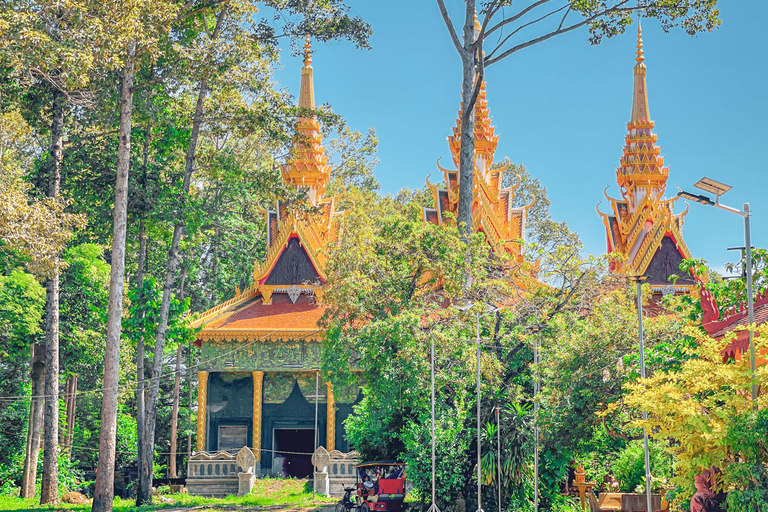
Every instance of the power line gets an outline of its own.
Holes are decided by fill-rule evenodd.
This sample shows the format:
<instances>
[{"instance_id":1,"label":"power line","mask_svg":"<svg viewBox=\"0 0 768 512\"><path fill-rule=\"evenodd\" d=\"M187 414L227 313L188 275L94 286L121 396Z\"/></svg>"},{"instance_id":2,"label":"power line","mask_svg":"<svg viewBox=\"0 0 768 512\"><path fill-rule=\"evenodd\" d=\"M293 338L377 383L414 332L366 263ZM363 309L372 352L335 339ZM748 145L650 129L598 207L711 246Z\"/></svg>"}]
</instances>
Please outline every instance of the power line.
<instances>
[{"instance_id":1,"label":"power line","mask_svg":"<svg viewBox=\"0 0 768 512\"><path fill-rule=\"evenodd\" d=\"M186 371L197 368L242 350L278 332L274 330L244 345L239 346L230 351L200 362L196 365L186 366ZM11 403L39 398L46 398L53 395L18 395L16 396L0 396L0 402ZM103 392L115 388L99 388L91 390L79 391L74 395L77 397ZM139 380L131 381L125 384L118 385L116 389L131 387L139 382L146 383L151 383L154 379L152 377ZM158 376L156 380L164 380L171 377L175 377L176 373L175 369L167 373ZM319 329L315 331L307 334L298 339L303 339L319 331ZM292 325L297 321L295 320L286 326Z\"/></svg>"}]
</instances>

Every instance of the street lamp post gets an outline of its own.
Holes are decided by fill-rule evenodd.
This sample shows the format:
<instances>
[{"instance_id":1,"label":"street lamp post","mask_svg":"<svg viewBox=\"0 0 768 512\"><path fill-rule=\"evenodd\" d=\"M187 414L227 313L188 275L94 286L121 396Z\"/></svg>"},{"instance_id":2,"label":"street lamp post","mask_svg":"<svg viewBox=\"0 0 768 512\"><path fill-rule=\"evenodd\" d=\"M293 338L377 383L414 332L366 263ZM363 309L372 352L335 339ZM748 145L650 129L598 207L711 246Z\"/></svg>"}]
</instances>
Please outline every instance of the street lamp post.
<instances>
[{"instance_id":1,"label":"street lamp post","mask_svg":"<svg viewBox=\"0 0 768 512\"><path fill-rule=\"evenodd\" d=\"M474 313L476 320L476 339L477 349L476 353L477 365L476 379L477 397L477 493L477 512L484 512L482 508L482 499L481 494L482 490L481 461L481 389L481 349L480 326L480 318L499 311L499 307L492 307L482 314L478 313ZM472 308L475 304L470 304L457 308L461 311L466 311Z\"/></svg>"},{"instance_id":2,"label":"street lamp post","mask_svg":"<svg viewBox=\"0 0 768 512\"><path fill-rule=\"evenodd\" d=\"M540 390L540 385L538 375L538 365L540 356L539 351L539 340L537 335L534 344L534 366L535 370L534 377L534 436L535 440L534 463L534 512L539 512L539 445L538 410L539 407L537 397Z\"/></svg>"},{"instance_id":3,"label":"street lamp post","mask_svg":"<svg viewBox=\"0 0 768 512\"><path fill-rule=\"evenodd\" d=\"M432 461L431 476L431 481L432 503L427 512L440 512L436 504L435 497L436 493L435 489L436 461L435 438L435 345L434 338L432 338L431 347L431 418L432 422L431 429L431 457Z\"/></svg>"},{"instance_id":4,"label":"street lamp post","mask_svg":"<svg viewBox=\"0 0 768 512\"><path fill-rule=\"evenodd\" d=\"M646 370L644 356L644 341L642 309L642 292L641 287L642 281L646 279L646 276L630 276L629 279L636 282L637 292L638 333L640 354L641 376L642 380L646 378ZM649 452L649 444L647 430L644 426L643 428L645 466L647 510L652 511L651 482ZM648 420L647 410L643 409L642 413L644 422Z\"/></svg>"},{"instance_id":5,"label":"street lamp post","mask_svg":"<svg viewBox=\"0 0 768 512\"><path fill-rule=\"evenodd\" d=\"M753 408L756 412L758 408L757 395L757 386L755 380L756 364L754 340L754 333L752 327L754 320L754 299L753 294L751 228L750 222L751 212L749 203L744 203L743 211L721 204L719 198L733 187L704 176L694 185L695 187L715 195L715 201L707 196L681 191L676 195L705 205L712 206L742 216L744 221L746 262L745 260L746 272L747 302L749 330L748 328L751 375L751 391Z\"/></svg>"},{"instance_id":6,"label":"street lamp post","mask_svg":"<svg viewBox=\"0 0 768 512\"><path fill-rule=\"evenodd\" d=\"M497 427L497 478L498 500L498 511L501 512L502 511L501 504L501 495L502 491L501 486L501 454L500 431L500 406L497 405L495 412L496 413Z\"/></svg>"}]
</instances>

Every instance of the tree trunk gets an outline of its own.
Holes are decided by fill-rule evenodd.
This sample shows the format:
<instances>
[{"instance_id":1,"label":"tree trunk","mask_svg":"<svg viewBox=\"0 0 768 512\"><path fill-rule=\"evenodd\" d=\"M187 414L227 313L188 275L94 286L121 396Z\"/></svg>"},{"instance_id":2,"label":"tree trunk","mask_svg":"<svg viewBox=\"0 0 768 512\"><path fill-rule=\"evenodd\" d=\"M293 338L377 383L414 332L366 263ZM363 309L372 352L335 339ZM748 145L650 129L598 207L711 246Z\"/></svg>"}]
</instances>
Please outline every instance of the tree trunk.
<instances>
[{"instance_id":1,"label":"tree trunk","mask_svg":"<svg viewBox=\"0 0 768 512\"><path fill-rule=\"evenodd\" d=\"M136 352L137 377L136 398L137 408L136 412L137 428L137 470L139 475L143 475L143 442L145 415L145 398L144 333L138 337ZM139 223L139 246L138 265L135 285L139 290L143 289L144 271L146 264L147 254L146 223L143 213ZM141 184L146 189L146 179L148 167L149 149L151 138L151 128L148 124L145 130ZM145 214L147 207L145 189L143 210ZM143 293L140 291L139 302ZM143 317L143 310L138 314Z\"/></svg>"},{"instance_id":2,"label":"tree trunk","mask_svg":"<svg viewBox=\"0 0 768 512\"><path fill-rule=\"evenodd\" d=\"M169 478L178 478L176 464L177 450L178 421L180 386L180 377L182 350L181 343L177 348L176 361L173 404L171 423L170 457L169 462Z\"/></svg>"},{"instance_id":3,"label":"tree trunk","mask_svg":"<svg viewBox=\"0 0 768 512\"><path fill-rule=\"evenodd\" d=\"M162 367L164 347L171 299L171 292L175 278L178 259L178 252L184 224L183 219L185 204L179 206L179 213L182 218L175 224L164 283L155 344L151 378L150 382L148 403L146 404L145 419L144 444L145 449L143 463L145 467L141 477L149 473L148 477L141 479L137 505L144 503L151 503L152 459L159 388ZM201 83L186 160L183 192L184 204L188 192L193 170L194 156L203 114L203 104L207 89L207 81L204 77Z\"/></svg>"},{"instance_id":4,"label":"tree trunk","mask_svg":"<svg viewBox=\"0 0 768 512\"><path fill-rule=\"evenodd\" d=\"M92 512L112 511L114 496L114 481L119 365L121 327L127 222L128 179L130 160L131 130L133 103L133 87L135 68L134 60L136 47L135 41L128 46L121 93L121 108L113 233L113 240L108 313L106 331L106 342L99 451L94 498Z\"/></svg>"},{"instance_id":5,"label":"tree trunk","mask_svg":"<svg viewBox=\"0 0 768 512\"><path fill-rule=\"evenodd\" d=\"M474 28L475 0L467 0L465 17L463 50L460 54L462 63L462 102L461 125L461 143L459 163L459 195L457 221L462 232L468 236L472 231L472 215L475 135L474 94L476 74L475 54L470 47L474 41Z\"/></svg>"},{"instance_id":6,"label":"tree trunk","mask_svg":"<svg viewBox=\"0 0 768 512\"><path fill-rule=\"evenodd\" d=\"M53 275L46 283L46 344L44 427L44 438L43 469L41 485L41 504L58 504L59 398L59 270L58 263ZM49 173L49 197L57 199L60 187L63 138L63 126L65 97L60 91L53 89L53 101L51 135L51 154L53 161Z\"/></svg>"},{"instance_id":7,"label":"tree trunk","mask_svg":"<svg viewBox=\"0 0 768 512\"><path fill-rule=\"evenodd\" d=\"M21 493L21 498L34 498L36 491L37 470L43 421L44 386L45 364L45 349L43 345L36 344L31 346L31 370L32 396L30 407L30 413L24 471L23 475Z\"/></svg>"},{"instance_id":8,"label":"tree trunk","mask_svg":"<svg viewBox=\"0 0 768 512\"><path fill-rule=\"evenodd\" d=\"M65 388L66 420L66 424L65 439L63 445L66 451L68 459L70 459L73 446L74 432L74 425L76 409L76 399L78 375L70 375L67 379Z\"/></svg>"},{"instance_id":9,"label":"tree trunk","mask_svg":"<svg viewBox=\"0 0 768 512\"><path fill-rule=\"evenodd\" d=\"M136 351L136 357L137 377L136 398L137 408L136 412L137 426L137 465L138 475L142 474L143 435L145 412L145 398L144 339L144 332L138 337ZM139 248L138 269L136 279L136 286L143 287L144 273L144 269L146 258L146 229L144 219L141 219L139 229Z\"/></svg>"},{"instance_id":10,"label":"tree trunk","mask_svg":"<svg viewBox=\"0 0 768 512\"><path fill-rule=\"evenodd\" d=\"M171 427L170 455L169 464L169 478L178 478L176 463L177 463L177 449L178 423L180 391L180 378L182 351L182 346L180 343L177 348L174 388L173 406L172 410ZM186 268L182 268L182 274L180 287L179 300L184 301L184 288L186 277Z\"/></svg>"}]
</instances>

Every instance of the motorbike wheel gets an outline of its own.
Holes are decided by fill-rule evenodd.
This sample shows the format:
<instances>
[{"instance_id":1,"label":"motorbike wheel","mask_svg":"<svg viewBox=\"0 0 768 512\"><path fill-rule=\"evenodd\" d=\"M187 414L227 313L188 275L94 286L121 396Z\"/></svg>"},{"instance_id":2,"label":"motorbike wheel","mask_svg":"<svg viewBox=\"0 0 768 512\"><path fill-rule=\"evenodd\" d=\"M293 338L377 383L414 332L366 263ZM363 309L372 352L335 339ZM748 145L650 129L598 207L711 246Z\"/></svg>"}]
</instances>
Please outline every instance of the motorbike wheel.
<instances>
[{"instance_id":1,"label":"motorbike wheel","mask_svg":"<svg viewBox=\"0 0 768 512\"><path fill-rule=\"evenodd\" d=\"M342 501L336 504L334 512L346 512L346 508Z\"/></svg>"}]
</instances>

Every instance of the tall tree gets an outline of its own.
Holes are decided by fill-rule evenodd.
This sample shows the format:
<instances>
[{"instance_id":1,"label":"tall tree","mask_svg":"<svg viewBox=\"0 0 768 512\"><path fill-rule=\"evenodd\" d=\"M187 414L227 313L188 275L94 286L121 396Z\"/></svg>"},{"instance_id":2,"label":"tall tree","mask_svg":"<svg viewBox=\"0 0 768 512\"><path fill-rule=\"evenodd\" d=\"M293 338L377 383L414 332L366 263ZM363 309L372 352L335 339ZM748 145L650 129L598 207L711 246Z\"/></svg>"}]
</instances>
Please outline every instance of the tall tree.
<instances>
[{"instance_id":1,"label":"tall tree","mask_svg":"<svg viewBox=\"0 0 768 512\"><path fill-rule=\"evenodd\" d=\"M452 20L444 0L437 0L437 4L454 46L460 57L462 69L461 150L459 161L459 203L457 221L468 233L472 226L472 189L474 169L474 109L484 78L485 68L529 47L585 26L589 29L590 44L599 44L603 37L610 37L622 33L632 21L633 12L659 19L665 31L679 24L690 35L706 30L711 30L719 25L717 0L647 0L634 2L623 0L464 0L464 11L457 26ZM485 43L493 34L497 36L486 54ZM482 24L476 20L478 12L482 18Z\"/></svg>"},{"instance_id":2,"label":"tall tree","mask_svg":"<svg viewBox=\"0 0 768 512\"><path fill-rule=\"evenodd\" d=\"M132 119L133 113L133 99L136 89L134 84L137 60L142 58L152 63L162 52L160 43L168 32L168 25L177 15L177 7L170 2L151 2L144 0L135 0L116 6L116 12L110 12L108 7L102 13L113 18L106 19L121 36L116 46L122 54L116 57L114 61L122 64L121 74L120 115L118 135L119 140L115 192L109 301L106 330L106 341L100 435L99 440L99 457L92 510L99 512L112 510L114 495L114 479L118 401L118 386L126 242Z\"/></svg>"},{"instance_id":3,"label":"tall tree","mask_svg":"<svg viewBox=\"0 0 768 512\"><path fill-rule=\"evenodd\" d=\"M43 471L41 485L41 504L58 503L58 463L59 441L59 293L60 265L57 264L52 275L46 282L46 305L45 370L44 441ZM53 110L51 130L51 143L50 152L52 160L49 173L48 196L54 200L58 200L61 178L61 170L64 121L64 95L61 91L53 90Z\"/></svg>"}]
</instances>

